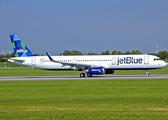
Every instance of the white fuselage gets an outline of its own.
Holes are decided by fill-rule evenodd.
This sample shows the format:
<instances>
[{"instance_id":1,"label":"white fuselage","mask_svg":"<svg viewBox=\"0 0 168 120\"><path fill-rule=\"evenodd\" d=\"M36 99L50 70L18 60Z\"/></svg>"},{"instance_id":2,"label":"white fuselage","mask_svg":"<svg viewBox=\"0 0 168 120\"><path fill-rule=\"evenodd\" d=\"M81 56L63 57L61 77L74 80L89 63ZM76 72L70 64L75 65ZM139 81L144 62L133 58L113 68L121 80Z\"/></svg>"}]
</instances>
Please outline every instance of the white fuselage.
<instances>
[{"instance_id":1,"label":"white fuselage","mask_svg":"<svg viewBox=\"0 0 168 120\"><path fill-rule=\"evenodd\" d=\"M86 64L91 66L92 67L104 67L105 69L122 70L139 70L158 69L164 67L167 65L166 62L163 61L159 59L160 58L152 55L85 55L83 56L52 56L53 59L59 61L67 63L73 63ZM60 63L55 63L49 60L48 56L34 56L30 57L17 57L9 59L7 60L10 62L31 67L40 69L53 70L66 70L77 69L76 66L65 66Z\"/></svg>"}]
</instances>

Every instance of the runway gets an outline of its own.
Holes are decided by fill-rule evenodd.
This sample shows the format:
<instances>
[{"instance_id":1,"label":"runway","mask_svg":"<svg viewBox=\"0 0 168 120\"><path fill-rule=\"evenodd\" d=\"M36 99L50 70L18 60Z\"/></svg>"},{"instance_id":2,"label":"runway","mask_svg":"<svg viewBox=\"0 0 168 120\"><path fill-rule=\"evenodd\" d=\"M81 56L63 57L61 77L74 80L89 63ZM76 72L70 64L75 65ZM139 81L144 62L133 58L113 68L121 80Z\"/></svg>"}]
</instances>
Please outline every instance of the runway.
<instances>
[{"instance_id":1,"label":"runway","mask_svg":"<svg viewBox=\"0 0 168 120\"><path fill-rule=\"evenodd\" d=\"M69 76L20 76L4 77L0 77L0 81L33 81L48 80L119 80L124 79L122 80L138 79L136 80L145 79L168 79L168 74L154 74L147 77L144 75L99 75L91 77L87 77L81 78L77 75L73 76L75 75Z\"/></svg>"}]
</instances>

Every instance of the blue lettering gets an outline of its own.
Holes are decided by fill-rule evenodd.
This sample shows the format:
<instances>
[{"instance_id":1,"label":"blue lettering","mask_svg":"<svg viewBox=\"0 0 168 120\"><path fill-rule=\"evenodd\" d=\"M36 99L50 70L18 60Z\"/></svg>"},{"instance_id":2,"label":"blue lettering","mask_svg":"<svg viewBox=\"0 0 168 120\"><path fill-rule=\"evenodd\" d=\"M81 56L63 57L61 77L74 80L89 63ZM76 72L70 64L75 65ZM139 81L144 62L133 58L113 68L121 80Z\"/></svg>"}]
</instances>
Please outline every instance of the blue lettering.
<instances>
[{"instance_id":1,"label":"blue lettering","mask_svg":"<svg viewBox=\"0 0 168 120\"><path fill-rule=\"evenodd\" d=\"M124 57L124 65L126 63L126 59Z\"/></svg>"},{"instance_id":2,"label":"blue lettering","mask_svg":"<svg viewBox=\"0 0 168 120\"><path fill-rule=\"evenodd\" d=\"M120 64L123 64L123 59L121 57L120 61Z\"/></svg>"},{"instance_id":3,"label":"blue lettering","mask_svg":"<svg viewBox=\"0 0 168 120\"><path fill-rule=\"evenodd\" d=\"M139 63L142 64L142 60L143 62L142 58L139 58Z\"/></svg>"},{"instance_id":4,"label":"blue lettering","mask_svg":"<svg viewBox=\"0 0 168 120\"><path fill-rule=\"evenodd\" d=\"M138 57L136 60L134 57L134 62L136 65L139 61Z\"/></svg>"},{"instance_id":5,"label":"blue lettering","mask_svg":"<svg viewBox=\"0 0 168 120\"><path fill-rule=\"evenodd\" d=\"M119 65L119 58L118 56L117 65Z\"/></svg>"},{"instance_id":6,"label":"blue lettering","mask_svg":"<svg viewBox=\"0 0 168 120\"><path fill-rule=\"evenodd\" d=\"M130 64L131 62L131 57L127 57L126 60L127 62L125 63Z\"/></svg>"},{"instance_id":7,"label":"blue lettering","mask_svg":"<svg viewBox=\"0 0 168 120\"><path fill-rule=\"evenodd\" d=\"M143 59L141 58L128 57L120 58L118 56L117 62L117 66L121 64L142 64Z\"/></svg>"}]
</instances>

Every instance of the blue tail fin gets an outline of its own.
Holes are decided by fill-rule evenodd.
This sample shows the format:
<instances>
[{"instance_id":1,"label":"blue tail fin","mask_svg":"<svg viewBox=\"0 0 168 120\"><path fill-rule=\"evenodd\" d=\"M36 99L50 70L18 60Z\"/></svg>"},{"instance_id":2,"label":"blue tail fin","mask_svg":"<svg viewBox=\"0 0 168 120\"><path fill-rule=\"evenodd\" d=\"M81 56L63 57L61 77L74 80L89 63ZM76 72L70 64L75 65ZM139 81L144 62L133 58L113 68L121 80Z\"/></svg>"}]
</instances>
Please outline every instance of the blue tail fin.
<instances>
[{"instance_id":1,"label":"blue tail fin","mask_svg":"<svg viewBox=\"0 0 168 120\"><path fill-rule=\"evenodd\" d=\"M15 57L22 57L35 56L33 53L32 55L32 53L25 45L17 35L10 35L11 40L13 48L15 55Z\"/></svg>"}]
</instances>

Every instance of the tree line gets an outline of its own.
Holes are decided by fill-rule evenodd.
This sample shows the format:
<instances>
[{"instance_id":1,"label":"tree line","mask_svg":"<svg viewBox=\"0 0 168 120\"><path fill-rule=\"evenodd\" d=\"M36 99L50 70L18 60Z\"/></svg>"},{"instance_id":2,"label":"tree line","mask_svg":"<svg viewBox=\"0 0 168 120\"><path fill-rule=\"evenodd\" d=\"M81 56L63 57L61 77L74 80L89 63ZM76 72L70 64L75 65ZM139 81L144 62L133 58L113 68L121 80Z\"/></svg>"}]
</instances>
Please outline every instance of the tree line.
<instances>
[{"instance_id":1,"label":"tree line","mask_svg":"<svg viewBox=\"0 0 168 120\"><path fill-rule=\"evenodd\" d=\"M134 54L143 54L138 50L134 50L130 51L132 52L128 51L124 53L123 53L120 51L115 50L110 53L110 51L108 50L104 51L103 50L101 54L97 54L91 51L86 54L87 55L121 55ZM81 51L74 50L70 51L69 50L65 50L64 52L59 55L83 55Z\"/></svg>"},{"instance_id":2,"label":"tree line","mask_svg":"<svg viewBox=\"0 0 168 120\"><path fill-rule=\"evenodd\" d=\"M139 50L135 50L124 52L119 51L115 50L114 50L111 52L108 50L104 51L102 51L101 54L97 54L91 51L86 54L87 55L129 55L142 54ZM64 52L59 55L85 55L80 51L75 50L69 51L69 50L65 50ZM154 55L160 57L163 61L163 59L167 59L168 57L168 53L165 49L165 51L161 51L157 53L159 54L149 53L150 55ZM8 52L5 56L4 54L0 55L0 62L4 62L7 61L8 58L15 57L14 51L13 53L9 54ZM36 54L34 55L38 56L41 54Z\"/></svg>"},{"instance_id":3,"label":"tree line","mask_svg":"<svg viewBox=\"0 0 168 120\"><path fill-rule=\"evenodd\" d=\"M91 51L87 53L89 54L85 54L88 55L131 55L142 54L139 50L135 50L124 52L119 51L115 50L110 53L110 51L108 50L104 51L103 50L101 54L97 54ZM85 55L80 51L75 50L69 51L69 50L65 50L64 52L59 55ZM153 53L149 53L149 55L154 55L160 57L161 59L165 59L168 58L168 52L165 50L166 51L162 51L158 52L158 54Z\"/></svg>"}]
</instances>

